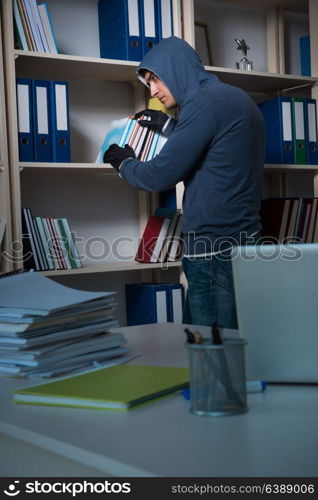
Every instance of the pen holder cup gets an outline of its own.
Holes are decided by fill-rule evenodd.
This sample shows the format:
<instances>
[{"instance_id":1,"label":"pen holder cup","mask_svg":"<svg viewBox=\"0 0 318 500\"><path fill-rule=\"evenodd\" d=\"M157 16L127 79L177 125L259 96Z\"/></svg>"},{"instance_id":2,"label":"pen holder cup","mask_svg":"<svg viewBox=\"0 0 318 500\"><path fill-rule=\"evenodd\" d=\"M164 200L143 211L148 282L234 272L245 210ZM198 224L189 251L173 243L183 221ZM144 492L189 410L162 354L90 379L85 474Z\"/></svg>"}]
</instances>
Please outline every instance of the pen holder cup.
<instances>
[{"instance_id":1,"label":"pen holder cup","mask_svg":"<svg viewBox=\"0 0 318 500\"><path fill-rule=\"evenodd\" d=\"M185 343L189 353L190 383L190 410L194 415L211 416L223 416L247 412L246 393L245 359L244 352L246 341L238 339L225 341L222 345L211 344L209 339L204 339L202 344L197 344Z\"/></svg>"}]
</instances>

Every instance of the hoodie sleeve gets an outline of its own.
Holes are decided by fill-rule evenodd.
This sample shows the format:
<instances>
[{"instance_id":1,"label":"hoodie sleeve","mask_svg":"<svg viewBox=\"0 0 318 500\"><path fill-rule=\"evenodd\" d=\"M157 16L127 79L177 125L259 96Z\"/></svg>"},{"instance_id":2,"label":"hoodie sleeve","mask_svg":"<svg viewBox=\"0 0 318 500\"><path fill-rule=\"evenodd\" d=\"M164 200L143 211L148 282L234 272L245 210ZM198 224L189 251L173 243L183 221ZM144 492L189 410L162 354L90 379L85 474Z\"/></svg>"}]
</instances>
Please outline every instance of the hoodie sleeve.
<instances>
[{"instance_id":1,"label":"hoodie sleeve","mask_svg":"<svg viewBox=\"0 0 318 500\"><path fill-rule=\"evenodd\" d=\"M180 117L175 127L168 140L158 155L152 160L145 162L141 162L135 159L127 159L122 165L120 172L121 176L136 188L148 191L163 191L175 185L186 178L195 167L201 163L202 159L205 155L216 132L215 120L213 117L213 110L211 106L207 106L205 100L200 103L190 100L184 106L180 114Z\"/></svg>"}]
</instances>

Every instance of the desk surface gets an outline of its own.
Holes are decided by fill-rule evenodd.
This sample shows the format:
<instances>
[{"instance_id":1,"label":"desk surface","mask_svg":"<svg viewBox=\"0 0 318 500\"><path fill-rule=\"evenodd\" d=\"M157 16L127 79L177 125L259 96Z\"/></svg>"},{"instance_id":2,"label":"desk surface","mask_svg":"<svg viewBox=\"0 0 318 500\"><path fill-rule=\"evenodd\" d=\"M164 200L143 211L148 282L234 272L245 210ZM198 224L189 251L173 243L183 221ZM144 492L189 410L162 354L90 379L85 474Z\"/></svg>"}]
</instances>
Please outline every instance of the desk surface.
<instances>
[{"instance_id":1,"label":"desk surface","mask_svg":"<svg viewBox=\"0 0 318 500\"><path fill-rule=\"evenodd\" d=\"M178 393L123 413L118 412L24 405L13 405L11 393L14 389L34 384L34 381L26 380L2 379L0 414L0 432L110 475L121 476L166 476L241 477L316 476L318 457L318 431L317 424L318 402L318 386L269 386L264 393L248 394L249 411L245 414L223 417L201 417L192 415L189 411L189 403ZM121 328L113 331L123 331L134 352L144 354L133 363L183 366L187 366L187 354L184 344L185 336L181 325L166 324Z\"/></svg>"}]
</instances>

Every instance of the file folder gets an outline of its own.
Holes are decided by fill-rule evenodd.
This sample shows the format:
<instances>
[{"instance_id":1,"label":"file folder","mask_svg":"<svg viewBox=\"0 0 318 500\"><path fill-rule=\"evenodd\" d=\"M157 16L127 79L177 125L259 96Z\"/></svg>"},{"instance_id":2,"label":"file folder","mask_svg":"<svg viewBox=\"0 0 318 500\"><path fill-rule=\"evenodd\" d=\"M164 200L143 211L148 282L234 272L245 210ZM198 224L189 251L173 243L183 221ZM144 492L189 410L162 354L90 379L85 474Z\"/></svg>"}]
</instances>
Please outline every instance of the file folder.
<instances>
[{"instance_id":1,"label":"file folder","mask_svg":"<svg viewBox=\"0 0 318 500\"><path fill-rule=\"evenodd\" d=\"M100 50L100 54L101 58L107 58L125 60L140 61L143 56L141 33L141 23L140 0L99 0L98 5L99 28Z\"/></svg>"},{"instance_id":2,"label":"file folder","mask_svg":"<svg viewBox=\"0 0 318 500\"><path fill-rule=\"evenodd\" d=\"M50 113L52 137L52 162L70 162L70 139L69 116L68 84L67 82L51 81L50 84Z\"/></svg>"},{"instance_id":3,"label":"file folder","mask_svg":"<svg viewBox=\"0 0 318 500\"><path fill-rule=\"evenodd\" d=\"M142 283L138 284L126 284L126 302L127 324L129 326L143 324L167 322L168 320L168 292L166 286L162 284L155 284Z\"/></svg>"},{"instance_id":4,"label":"file folder","mask_svg":"<svg viewBox=\"0 0 318 500\"><path fill-rule=\"evenodd\" d=\"M17 100L18 122L18 131L19 153L19 160L22 162L30 162L34 161L34 142L32 102L32 80L19 78L16 80L17 84Z\"/></svg>"},{"instance_id":5,"label":"file folder","mask_svg":"<svg viewBox=\"0 0 318 500\"><path fill-rule=\"evenodd\" d=\"M158 37L159 41L165 38L167 38L173 35L173 17L172 4L172 0L156 0L157 6L157 15L158 33Z\"/></svg>"},{"instance_id":6,"label":"file folder","mask_svg":"<svg viewBox=\"0 0 318 500\"><path fill-rule=\"evenodd\" d=\"M156 0L140 0L139 7L141 16L142 36L142 40L143 56L159 41L158 36L158 19L156 11Z\"/></svg>"},{"instance_id":7,"label":"file folder","mask_svg":"<svg viewBox=\"0 0 318 500\"><path fill-rule=\"evenodd\" d=\"M49 107L50 85L50 81L34 80L32 82L32 89L34 109L34 160L41 162L48 162L52 161L51 144L51 139L49 119L50 105Z\"/></svg>"},{"instance_id":8,"label":"file folder","mask_svg":"<svg viewBox=\"0 0 318 500\"><path fill-rule=\"evenodd\" d=\"M265 163L270 164L295 164L295 158L293 132L292 103L290 97L278 97L261 103L260 102L259 106L264 118L266 126L266 140Z\"/></svg>"},{"instance_id":9,"label":"file folder","mask_svg":"<svg viewBox=\"0 0 318 500\"><path fill-rule=\"evenodd\" d=\"M306 158L305 130L305 107L304 98L291 97L292 105L292 115L293 119L294 139L294 144L295 164L306 164L307 159Z\"/></svg>"},{"instance_id":10,"label":"file folder","mask_svg":"<svg viewBox=\"0 0 318 500\"><path fill-rule=\"evenodd\" d=\"M307 98L305 101L305 134L306 146L307 160L307 164L318 164L318 153L317 130L317 115L316 100Z\"/></svg>"},{"instance_id":11,"label":"file folder","mask_svg":"<svg viewBox=\"0 0 318 500\"><path fill-rule=\"evenodd\" d=\"M299 38L300 48L300 55L301 71L301 75L307 76L311 76L311 67L310 46L310 36L304 36Z\"/></svg>"}]
</instances>

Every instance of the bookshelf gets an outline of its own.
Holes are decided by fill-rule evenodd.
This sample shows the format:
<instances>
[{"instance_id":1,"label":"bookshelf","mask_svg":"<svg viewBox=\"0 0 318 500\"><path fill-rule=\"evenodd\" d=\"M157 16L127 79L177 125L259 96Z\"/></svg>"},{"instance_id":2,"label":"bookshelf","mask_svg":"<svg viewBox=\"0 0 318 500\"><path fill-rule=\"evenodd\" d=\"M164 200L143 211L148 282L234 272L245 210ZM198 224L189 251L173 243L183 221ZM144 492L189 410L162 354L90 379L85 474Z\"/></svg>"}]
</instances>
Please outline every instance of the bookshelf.
<instances>
[{"instance_id":1,"label":"bookshelf","mask_svg":"<svg viewBox=\"0 0 318 500\"><path fill-rule=\"evenodd\" d=\"M130 240L124 249L126 254L134 255L131 240L136 242L155 206L155 196L137 191L121 180L110 166L94 162L108 126L114 120L130 114L146 106L145 89L137 82L135 73L138 63L133 61L101 59L99 55L97 1L85 0L47 0L52 19L60 54L51 54L16 50L14 44L12 6L11 0L1 0L2 24L3 29L8 139L10 158L12 235L7 231L5 246L9 248L12 241L21 241L21 206L30 206L34 215L63 216L67 217L73 230L86 242L97 236L111 245L124 235ZM182 37L195 47L194 25L196 19L212 5L216 4L226 18L233 8L240 9L242 16L237 19L238 27L242 21L242 30L250 23L243 18L249 10L262 22L262 56L255 52L254 63L259 59L265 63L251 72L238 71L233 64L227 64L226 50L232 51L236 60L238 55L231 44L236 32L228 39L218 39L219 31L212 32L212 65L206 66L207 71L216 74L222 81L242 88L258 100L297 90L302 95L318 97L318 55L312 52L312 77L285 73L284 20L283 11L287 10L302 16L308 16L312 46L318 46L318 29L315 24L318 14L317 0L181 0L173 0L173 13L175 34ZM18 132L15 82L17 77L59 80L67 80L69 84L70 100L72 163L32 163L19 161L17 136ZM161 264L142 264L124 261L120 263L99 249L97 259L86 258L82 269L67 271L52 271L43 273L56 279L73 279L77 286L91 282L90 286L116 288L123 294L125 280L162 279ZM318 194L318 165L265 165L265 175L269 192L281 195L288 191L289 178L300 187L309 176L311 189ZM8 156L6 152L0 165L0 193L9 193ZM4 213L10 216L9 205L10 199L8 194L0 200L0 217ZM179 279L180 263L169 263L170 280ZM178 186L177 197L180 205L182 186ZM231 47L222 52L226 43Z\"/></svg>"},{"instance_id":2,"label":"bookshelf","mask_svg":"<svg viewBox=\"0 0 318 500\"><path fill-rule=\"evenodd\" d=\"M10 261L4 256L4 252L10 253L10 249L12 241L11 224L10 193L9 168L8 156L7 137L6 114L6 106L4 84L4 69L3 52L2 37L1 22L0 24L0 221L2 220L6 221L6 227L0 247L1 252L0 261L0 272L5 272L9 270L11 266ZM0 21L1 19L1 11L0 13Z\"/></svg>"},{"instance_id":3,"label":"bookshelf","mask_svg":"<svg viewBox=\"0 0 318 500\"><path fill-rule=\"evenodd\" d=\"M89 209L91 197L95 201L96 185L104 185L106 199L111 191L113 199L113 222L108 215L104 227L101 216L95 225L95 231L99 238L107 237L112 242L113 238L109 234L106 228L121 224L127 237L137 239L141 234L153 206L152 197L144 192L137 192L118 178L117 174L110 165L98 164L93 163L96 157L107 128L112 120L130 114L146 105L144 88L136 82L136 69L139 62L107 59L100 59L99 53L97 2L69 0L65 2L50 0L48 3L59 48L62 53L54 54L17 50L14 47L11 1L2 1L7 67L6 84L9 106L10 155L11 159L13 212L13 228L14 238L21 242L21 207L28 204L35 214L62 212L62 206L67 208L65 200L55 201L52 187L60 182L69 186L74 185L72 196L73 205L71 209L66 211L71 227L82 237L92 238L92 232L85 229L90 223L90 215L76 214L76 206L81 206L83 190L76 196L76 186L85 183L89 192L85 204ZM18 155L17 132L17 115L15 81L16 77L58 80L65 80L69 81L70 101L72 163L48 163L20 162ZM127 270L127 265L105 259L101 265L98 261L93 273L108 272L113 266L116 272ZM173 5L175 31L181 36L180 19L180 0L174 0ZM91 273L94 266L88 259L82 267L73 274ZM78 26L83 26L82 41L74 44L74 32L78 36ZM153 265L141 266L137 264L128 268L133 270L152 269L158 267ZM126 212L119 206L125 199ZM109 213L111 203L104 203ZM119 232L110 230L118 239ZM84 94L86 99L84 106L81 101ZM97 130L99 125L103 125L103 130ZM82 138L86 143L85 148L81 143ZM52 274L62 276L61 271ZM44 202L39 202L40 198L45 198ZM93 133L89 130L92 123ZM93 137L95 131L98 137Z\"/></svg>"},{"instance_id":4,"label":"bookshelf","mask_svg":"<svg viewBox=\"0 0 318 500\"><path fill-rule=\"evenodd\" d=\"M223 82L238 86L249 93L257 102L281 95L293 95L318 99L318 52L312 49L318 46L318 33L317 24L318 6L316 0L204 0L183 0L183 11L186 40L195 48L195 22L201 22L207 25L213 65L206 66L206 70L218 76ZM295 196L318 196L318 165L265 165L264 182L264 196L288 196L289 191ZM300 75L299 55L295 52L296 36L303 30L305 25L311 38L311 68L313 76L309 77ZM235 68L235 62L240 59L240 53L235 50L234 37L245 38L252 49L248 53L248 58L254 61L253 71L242 71ZM293 16L293 27L300 23L296 34L289 31L291 23L287 21L289 16Z\"/></svg>"}]
</instances>

